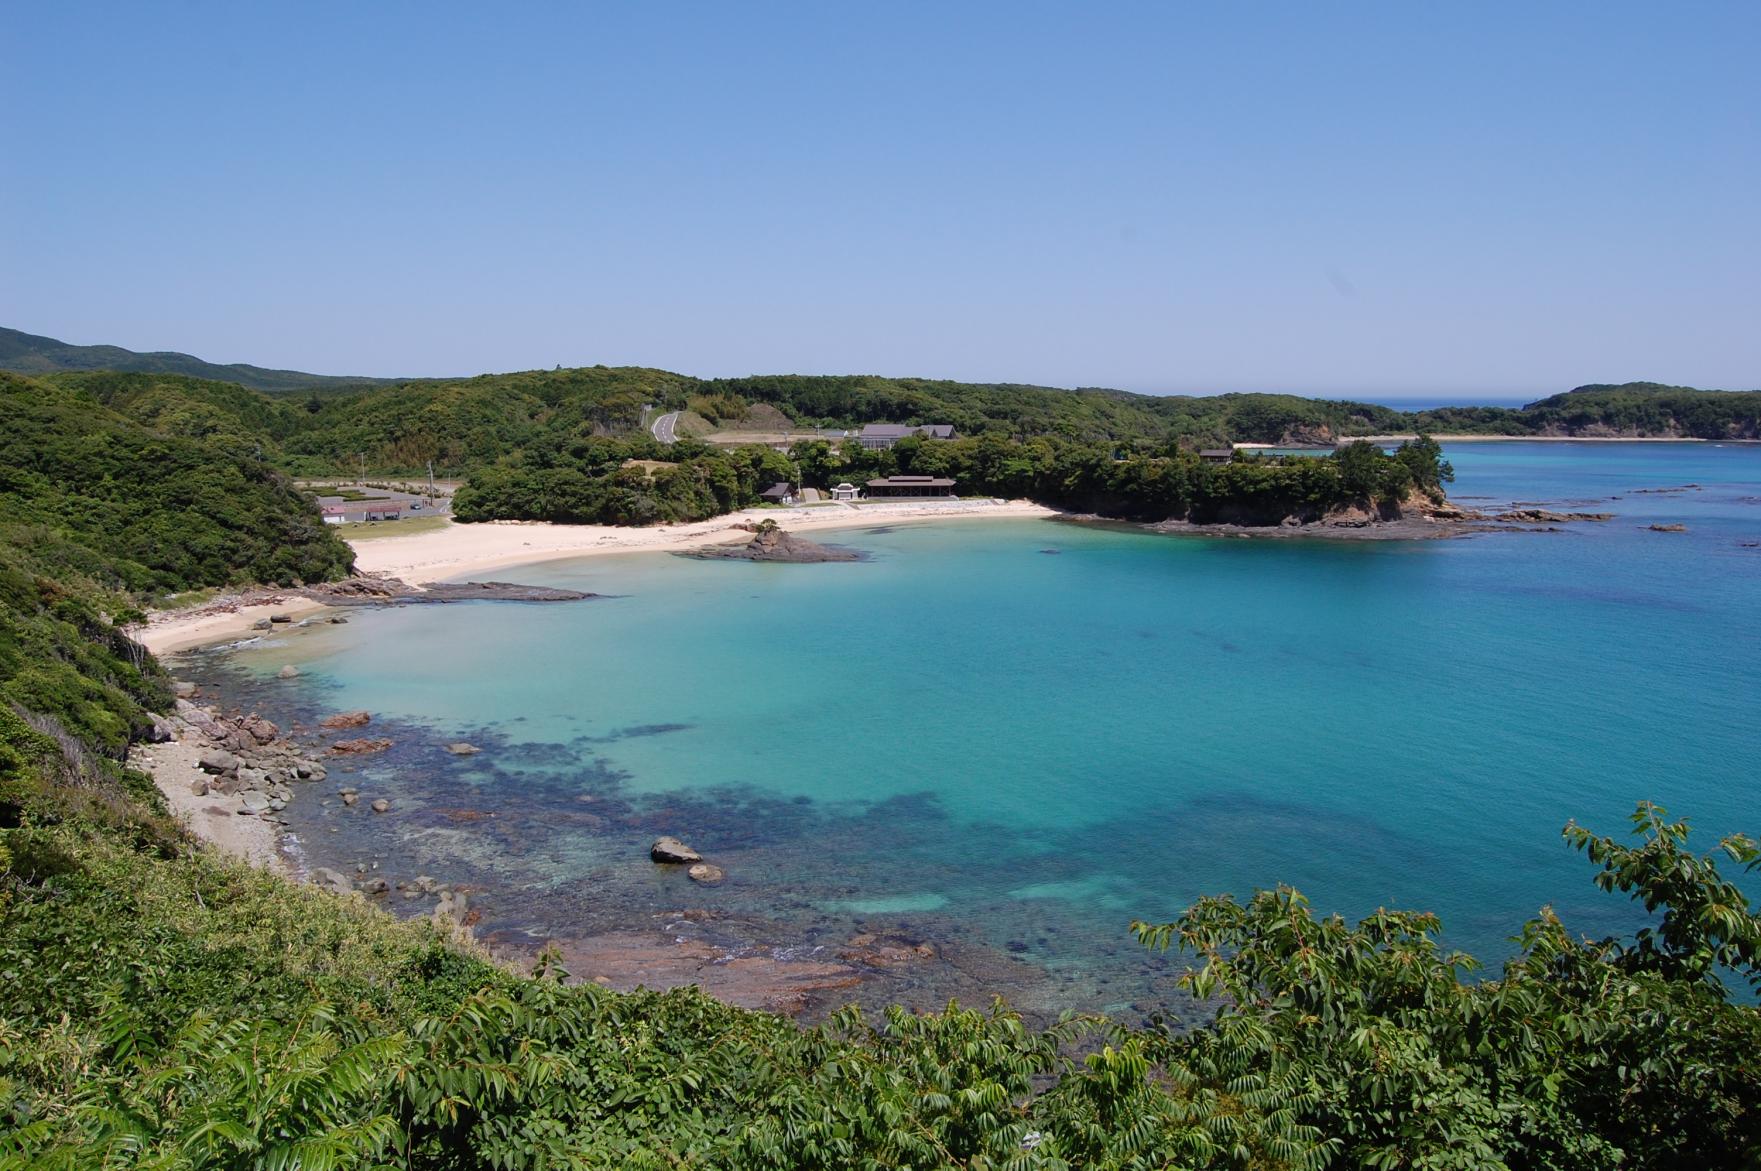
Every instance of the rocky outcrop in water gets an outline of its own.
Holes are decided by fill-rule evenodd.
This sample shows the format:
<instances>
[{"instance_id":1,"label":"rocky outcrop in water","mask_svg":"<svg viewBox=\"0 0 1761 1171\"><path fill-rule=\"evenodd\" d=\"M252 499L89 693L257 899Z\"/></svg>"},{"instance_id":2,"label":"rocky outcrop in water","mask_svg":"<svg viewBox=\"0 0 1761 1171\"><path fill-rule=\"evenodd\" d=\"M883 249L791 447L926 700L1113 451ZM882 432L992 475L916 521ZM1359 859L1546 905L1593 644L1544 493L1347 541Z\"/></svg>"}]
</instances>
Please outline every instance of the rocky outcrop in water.
<instances>
[{"instance_id":1,"label":"rocky outcrop in water","mask_svg":"<svg viewBox=\"0 0 1761 1171\"><path fill-rule=\"evenodd\" d=\"M392 747L393 741L383 738L358 738L334 742L330 749L335 753L349 755L362 755L382 752Z\"/></svg>"},{"instance_id":2,"label":"rocky outcrop in water","mask_svg":"<svg viewBox=\"0 0 1761 1171\"><path fill-rule=\"evenodd\" d=\"M1613 513L1561 512L1538 508L1525 508L1500 512L1489 519L1507 523L1536 524L1553 524L1579 522L1604 522L1615 518Z\"/></svg>"},{"instance_id":3,"label":"rocky outcrop in water","mask_svg":"<svg viewBox=\"0 0 1761 1171\"><path fill-rule=\"evenodd\" d=\"M758 523L751 539L745 543L711 546L685 552L678 555L703 560L729 559L774 563L808 563L851 562L863 560L862 554L852 549L822 545L791 534L769 520Z\"/></svg>"},{"instance_id":4,"label":"rocky outcrop in water","mask_svg":"<svg viewBox=\"0 0 1761 1171\"><path fill-rule=\"evenodd\" d=\"M694 849L672 836L663 836L654 842L650 850L650 857L654 862L669 864L691 864L703 862L702 856Z\"/></svg>"}]
</instances>

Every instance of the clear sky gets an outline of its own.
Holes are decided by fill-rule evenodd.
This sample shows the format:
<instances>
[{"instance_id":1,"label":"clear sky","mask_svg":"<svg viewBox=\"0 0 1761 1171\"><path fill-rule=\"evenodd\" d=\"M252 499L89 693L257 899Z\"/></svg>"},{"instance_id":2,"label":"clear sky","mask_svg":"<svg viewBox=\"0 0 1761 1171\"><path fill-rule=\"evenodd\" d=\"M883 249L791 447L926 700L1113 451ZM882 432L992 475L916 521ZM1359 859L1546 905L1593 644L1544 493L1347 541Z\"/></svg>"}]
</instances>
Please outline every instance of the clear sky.
<instances>
[{"instance_id":1,"label":"clear sky","mask_svg":"<svg viewBox=\"0 0 1761 1171\"><path fill-rule=\"evenodd\" d=\"M68 339L334 373L432 375L599 363L653 365L700 375L859 372L1193 393L1257 389L1365 397L1546 394L1584 382L1649 379L1717 387L1761 387L1761 3L1040 3L126 3L1 1L0 324Z\"/></svg>"}]
</instances>

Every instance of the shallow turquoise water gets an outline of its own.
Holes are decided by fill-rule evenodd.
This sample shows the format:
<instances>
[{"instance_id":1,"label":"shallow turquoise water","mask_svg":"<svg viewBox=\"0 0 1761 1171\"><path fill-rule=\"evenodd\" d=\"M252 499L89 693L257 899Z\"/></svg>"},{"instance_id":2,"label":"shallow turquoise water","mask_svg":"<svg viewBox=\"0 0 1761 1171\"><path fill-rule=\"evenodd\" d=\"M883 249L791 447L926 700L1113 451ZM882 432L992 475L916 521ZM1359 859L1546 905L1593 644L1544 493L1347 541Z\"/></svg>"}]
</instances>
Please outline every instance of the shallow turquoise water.
<instances>
[{"instance_id":1,"label":"shallow turquoise water","mask_svg":"<svg viewBox=\"0 0 1761 1171\"><path fill-rule=\"evenodd\" d=\"M1463 503L1563 502L1620 515L1609 524L1434 542L1212 541L1036 521L958 522L837 534L874 557L864 564L769 566L640 555L549 563L502 575L618 596L577 605L423 607L366 613L236 657L260 677L297 655L302 701L319 708L361 707L492 749L461 761L411 749L367 766L371 782L396 795L403 818L345 822L306 803L308 849L341 862L358 855L470 868L491 888L497 924L551 933L606 928L686 901L764 917L784 945L880 928L986 944L1057 978L1042 997L1114 1010L1156 994L1155 968L1124 937L1132 917L1170 917L1199 894L1291 883L1323 909L1358 915L1387 904L1441 912L1451 942L1497 961L1523 918L1549 902L1585 933L1624 927L1632 912L1590 886L1588 866L1558 836L1567 818L1616 833L1639 798L1660 801L1708 833L1761 829L1757 605L1760 594L1761 449L1734 445L1472 444L1451 449ZM677 831L731 870L729 884L710 892L638 863L657 830ZM495 830L448 812L462 806L499 814ZM1649 532L1651 522L1685 522L1687 534Z\"/></svg>"}]
</instances>

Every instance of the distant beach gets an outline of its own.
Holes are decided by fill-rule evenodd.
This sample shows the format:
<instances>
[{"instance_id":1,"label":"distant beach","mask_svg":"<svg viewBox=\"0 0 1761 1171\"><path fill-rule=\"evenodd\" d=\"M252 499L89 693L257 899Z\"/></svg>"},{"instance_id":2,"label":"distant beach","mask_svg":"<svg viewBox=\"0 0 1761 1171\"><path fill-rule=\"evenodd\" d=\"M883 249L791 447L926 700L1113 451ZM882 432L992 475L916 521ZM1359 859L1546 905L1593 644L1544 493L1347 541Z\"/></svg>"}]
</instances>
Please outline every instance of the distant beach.
<instances>
[{"instance_id":1,"label":"distant beach","mask_svg":"<svg viewBox=\"0 0 1761 1171\"><path fill-rule=\"evenodd\" d=\"M409 536L376 536L352 540L358 571L400 578L415 584L503 570L520 565L574 557L646 551L673 552L735 539L744 533L739 526L769 519L791 533L962 519L1012 519L1054 517L1058 511L1026 501L960 500L813 506L794 509L750 509L688 524L636 527L525 522L452 523ZM276 615L303 617L324 608L324 603L288 592L262 591L221 599L191 609L157 614L138 638L154 654L174 653L246 636L257 621Z\"/></svg>"}]
</instances>

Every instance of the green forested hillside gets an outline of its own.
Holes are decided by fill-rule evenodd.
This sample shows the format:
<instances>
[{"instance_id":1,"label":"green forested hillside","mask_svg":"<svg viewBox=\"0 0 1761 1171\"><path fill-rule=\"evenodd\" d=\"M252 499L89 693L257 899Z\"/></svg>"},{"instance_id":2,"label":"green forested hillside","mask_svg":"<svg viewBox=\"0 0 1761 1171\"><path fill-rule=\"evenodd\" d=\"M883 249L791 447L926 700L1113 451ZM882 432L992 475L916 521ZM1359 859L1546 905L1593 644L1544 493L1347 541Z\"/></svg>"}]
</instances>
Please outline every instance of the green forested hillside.
<instances>
[{"instance_id":1,"label":"green forested hillside","mask_svg":"<svg viewBox=\"0 0 1761 1171\"><path fill-rule=\"evenodd\" d=\"M295 371L268 369L246 364L215 364L178 352L137 352L109 345L81 346L8 328L0 328L0 370L31 375L70 371L113 371L176 374L200 379L226 381L264 391L283 391L322 387L370 385L393 381L384 379L316 375Z\"/></svg>"},{"instance_id":2,"label":"green forested hillside","mask_svg":"<svg viewBox=\"0 0 1761 1171\"><path fill-rule=\"evenodd\" d=\"M1645 382L1616 385L1587 385L1524 407L1525 421L1539 433L1681 436L1711 439L1761 439L1761 391L1715 392Z\"/></svg>"},{"instance_id":3,"label":"green forested hillside","mask_svg":"<svg viewBox=\"0 0 1761 1171\"><path fill-rule=\"evenodd\" d=\"M170 702L163 675L117 628L139 618L138 607L167 593L207 586L325 580L346 573L353 554L320 520L309 499L264 461L239 454L236 434L193 438L162 414L168 432L153 431L105 406L137 392L152 396L129 376L92 376L95 385L83 390L0 374L0 707L25 712L99 755L115 755L150 725L150 714ZM223 384L196 384L197 394L212 391L222 400L249 393Z\"/></svg>"},{"instance_id":4,"label":"green forested hillside","mask_svg":"<svg viewBox=\"0 0 1761 1171\"><path fill-rule=\"evenodd\" d=\"M35 543L29 533L40 530L88 551L96 558L85 569L108 585L145 595L239 582L285 583L328 579L346 572L352 561L350 550L323 525L310 499L265 460L240 449L250 442L247 422L199 439L180 433L174 419L188 417L183 406L169 407L156 397L154 411L139 410L172 429L157 431L105 405L101 397L117 388L103 376L89 389L0 376L0 539L22 546ZM249 419L248 413L216 413L223 421ZM198 383L193 395L227 388Z\"/></svg>"},{"instance_id":5,"label":"green forested hillside","mask_svg":"<svg viewBox=\"0 0 1761 1171\"><path fill-rule=\"evenodd\" d=\"M108 363L136 373L52 373L41 380L85 391L149 426L180 435L221 439L300 474L326 475L358 470L390 474L416 472L432 461L440 475L461 476L518 458L544 465L588 437L635 437L647 404L659 412L692 408L727 425L758 404L778 410L797 425L849 429L873 422L953 424L962 435L1074 443L1209 446L1230 442L1330 444L1353 436L1388 433L1657 436L1720 439L1761 438L1761 392L1707 391L1649 383L1586 386L1521 408L1461 407L1410 413L1372 404L1271 394L1163 397L1114 391L871 376L765 376L704 380L656 369L593 367L374 384L297 375L278 381L239 373L242 368L123 362ZM106 364L102 356L63 365L33 357L54 341L0 330L0 368L59 369Z\"/></svg>"}]
</instances>

